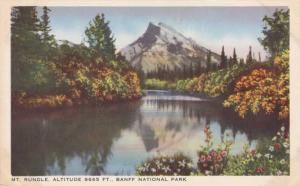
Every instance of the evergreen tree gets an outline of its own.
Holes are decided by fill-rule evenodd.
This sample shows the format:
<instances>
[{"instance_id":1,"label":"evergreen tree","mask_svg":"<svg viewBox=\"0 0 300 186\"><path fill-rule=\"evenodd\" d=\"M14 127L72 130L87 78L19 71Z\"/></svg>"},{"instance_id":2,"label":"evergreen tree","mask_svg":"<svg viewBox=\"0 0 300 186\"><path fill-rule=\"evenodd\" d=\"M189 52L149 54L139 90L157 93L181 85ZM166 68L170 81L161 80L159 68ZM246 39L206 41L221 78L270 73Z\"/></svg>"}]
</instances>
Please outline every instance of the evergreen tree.
<instances>
[{"instance_id":1,"label":"evergreen tree","mask_svg":"<svg viewBox=\"0 0 300 186\"><path fill-rule=\"evenodd\" d=\"M227 57L225 55L224 46L222 46L221 58L220 67L221 69L226 67L227 65Z\"/></svg>"},{"instance_id":2,"label":"evergreen tree","mask_svg":"<svg viewBox=\"0 0 300 186\"><path fill-rule=\"evenodd\" d=\"M37 34L37 33L39 30L39 20L37 16L36 6L27 6L25 7L14 7L12 8L11 19L12 24L11 26L12 30L12 34L21 34L21 32L31 32Z\"/></svg>"},{"instance_id":3,"label":"evergreen tree","mask_svg":"<svg viewBox=\"0 0 300 186\"><path fill-rule=\"evenodd\" d=\"M13 7L11 14L11 49L12 53L11 57L12 69L12 90L29 90L37 92L42 91L50 87L50 85L53 81L50 80L50 72L47 66L42 62L43 50L42 51L43 46L39 35L40 29L40 23L37 14L36 7L32 6L27 6L25 7Z\"/></svg>"},{"instance_id":4,"label":"evergreen tree","mask_svg":"<svg viewBox=\"0 0 300 186\"><path fill-rule=\"evenodd\" d=\"M51 11L48 7L44 6L43 9L43 14L41 17L40 30L41 28L41 40L44 46L43 47L43 59L46 61L48 61L51 57L56 55L55 52L56 41L55 40L54 35L50 34L51 30L50 23L49 12Z\"/></svg>"},{"instance_id":5,"label":"evergreen tree","mask_svg":"<svg viewBox=\"0 0 300 186\"><path fill-rule=\"evenodd\" d=\"M237 64L237 57L235 48L234 47L233 54L233 59L232 60L233 64Z\"/></svg>"},{"instance_id":6,"label":"evergreen tree","mask_svg":"<svg viewBox=\"0 0 300 186\"><path fill-rule=\"evenodd\" d=\"M228 65L230 66L234 64L233 61L233 59L230 55Z\"/></svg>"},{"instance_id":7,"label":"evergreen tree","mask_svg":"<svg viewBox=\"0 0 300 186\"><path fill-rule=\"evenodd\" d=\"M90 48L94 50L96 57L100 56L104 57L107 61L114 60L115 58L115 50L116 52L114 41L115 43L115 40L109 27L109 22L105 20L104 14L99 15L99 14L89 23L89 27L85 29L86 41L88 43Z\"/></svg>"},{"instance_id":8,"label":"evergreen tree","mask_svg":"<svg viewBox=\"0 0 300 186\"><path fill-rule=\"evenodd\" d=\"M249 52L247 56L246 63L247 64L249 64L253 62L252 53L252 48L253 47L249 46Z\"/></svg>"},{"instance_id":9,"label":"evergreen tree","mask_svg":"<svg viewBox=\"0 0 300 186\"><path fill-rule=\"evenodd\" d=\"M54 42L54 36L50 34L51 29L50 27L50 23L49 12L51 11L48 7L44 6L43 9L43 15L41 17L41 23L40 25L42 34L41 32L41 38L43 42L44 43L50 45L52 45Z\"/></svg>"},{"instance_id":10,"label":"evergreen tree","mask_svg":"<svg viewBox=\"0 0 300 186\"><path fill-rule=\"evenodd\" d=\"M210 71L211 69L211 51L209 50L207 54L206 61L206 71ZM200 67L201 69L201 65L200 63Z\"/></svg>"},{"instance_id":11,"label":"evergreen tree","mask_svg":"<svg viewBox=\"0 0 300 186\"><path fill-rule=\"evenodd\" d=\"M272 17L265 16L263 19L264 25L262 33L263 33L264 37L262 38L258 38L259 41L269 53L272 57L279 55L285 50L289 48L289 38L290 34L289 27L290 29L289 18L289 10L285 10L281 9L282 10L277 10L273 13Z\"/></svg>"}]
</instances>

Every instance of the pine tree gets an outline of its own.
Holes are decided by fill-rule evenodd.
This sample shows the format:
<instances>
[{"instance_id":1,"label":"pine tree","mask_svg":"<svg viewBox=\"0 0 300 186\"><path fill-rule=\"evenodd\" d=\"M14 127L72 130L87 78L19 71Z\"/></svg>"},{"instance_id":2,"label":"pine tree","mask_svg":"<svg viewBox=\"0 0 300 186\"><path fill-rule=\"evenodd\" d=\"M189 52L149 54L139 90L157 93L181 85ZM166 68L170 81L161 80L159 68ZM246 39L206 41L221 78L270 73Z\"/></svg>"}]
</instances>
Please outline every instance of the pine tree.
<instances>
[{"instance_id":1,"label":"pine tree","mask_svg":"<svg viewBox=\"0 0 300 186\"><path fill-rule=\"evenodd\" d=\"M207 54L206 61L206 70L207 72L211 70L211 51L209 50ZM200 63L200 67L201 69L201 65Z\"/></svg>"},{"instance_id":2,"label":"pine tree","mask_svg":"<svg viewBox=\"0 0 300 186\"><path fill-rule=\"evenodd\" d=\"M237 64L237 57L235 48L234 47L233 54L233 59L232 60L233 64Z\"/></svg>"},{"instance_id":3,"label":"pine tree","mask_svg":"<svg viewBox=\"0 0 300 186\"><path fill-rule=\"evenodd\" d=\"M37 33L39 30L39 20L37 16L36 6L27 6L25 7L13 7L12 9L11 18L12 24L11 26L12 30L12 34L14 34L19 33L24 31L26 32L31 31L29 32Z\"/></svg>"},{"instance_id":4,"label":"pine tree","mask_svg":"<svg viewBox=\"0 0 300 186\"><path fill-rule=\"evenodd\" d=\"M247 56L246 63L247 64L249 64L253 62L252 53L252 48L253 47L249 46L249 52Z\"/></svg>"},{"instance_id":5,"label":"pine tree","mask_svg":"<svg viewBox=\"0 0 300 186\"><path fill-rule=\"evenodd\" d=\"M41 34L41 38L43 42L43 43L51 45L52 43L53 45L54 40L54 36L52 35L50 35L51 28L50 27L50 23L49 12L51 11L48 7L44 6L43 9L43 15L41 17L41 23L40 25L42 33Z\"/></svg>"},{"instance_id":6,"label":"pine tree","mask_svg":"<svg viewBox=\"0 0 300 186\"><path fill-rule=\"evenodd\" d=\"M89 23L89 27L85 29L86 41L89 45L89 47L93 49L97 57L100 56L104 57L107 61L114 60L115 58L115 50L116 52L114 41L115 43L115 40L109 27L109 22L105 20L104 14L99 15L99 14Z\"/></svg>"},{"instance_id":7,"label":"pine tree","mask_svg":"<svg viewBox=\"0 0 300 186\"><path fill-rule=\"evenodd\" d=\"M45 64L41 62L43 54L43 46L39 32L41 31L40 24L37 14L36 7L32 6L28 6L24 7L13 7L11 15L11 47L12 79L12 91L19 90L41 91L50 87L49 74L49 70Z\"/></svg>"},{"instance_id":8,"label":"pine tree","mask_svg":"<svg viewBox=\"0 0 300 186\"><path fill-rule=\"evenodd\" d=\"M233 61L233 59L230 55L229 59L228 66L230 66L234 64Z\"/></svg>"},{"instance_id":9,"label":"pine tree","mask_svg":"<svg viewBox=\"0 0 300 186\"><path fill-rule=\"evenodd\" d=\"M43 9L43 14L41 17L40 30L41 28L41 40L44 46L43 47L43 57L45 61L46 61L50 60L48 59L55 55L54 53L55 51L54 47L56 46L56 42L54 36L55 35L50 34L51 30L50 23L49 12L51 11L48 7L44 6Z\"/></svg>"},{"instance_id":10,"label":"pine tree","mask_svg":"<svg viewBox=\"0 0 300 186\"><path fill-rule=\"evenodd\" d=\"M227 65L227 57L225 55L224 46L222 46L221 58L220 67L221 69L226 67Z\"/></svg>"}]
</instances>

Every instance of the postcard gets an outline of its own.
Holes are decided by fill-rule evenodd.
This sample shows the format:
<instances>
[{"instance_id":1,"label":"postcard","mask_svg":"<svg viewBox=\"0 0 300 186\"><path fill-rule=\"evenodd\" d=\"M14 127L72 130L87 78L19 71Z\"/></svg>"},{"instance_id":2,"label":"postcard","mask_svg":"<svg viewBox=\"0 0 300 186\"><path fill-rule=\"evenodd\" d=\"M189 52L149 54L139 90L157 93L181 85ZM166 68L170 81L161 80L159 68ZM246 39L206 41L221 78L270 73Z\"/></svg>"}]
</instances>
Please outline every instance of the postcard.
<instances>
[{"instance_id":1,"label":"postcard","mask_svg":"<svg viewBox=\"0 0 300 186\"><path fill-rule=\"evenodd\" d=\"M227 183L231 185L298 185L300 181L297 174L299 155L297 104L299 89L296 79L299 75L298 52L300 46L298 30L299 2L295 1L286 2L268 1L264 5L257 2L208 3L175 1L173 5L170 1L154 2L103 2L92 4L81 2L17 2L4 3L1 16L3 20L2 43L3 68L1 74L1 86L3 90L1 101L1 158L0 185L114 185L169 184L192 185L201 184L218 185Z\"/></svg>"}]
</instances>

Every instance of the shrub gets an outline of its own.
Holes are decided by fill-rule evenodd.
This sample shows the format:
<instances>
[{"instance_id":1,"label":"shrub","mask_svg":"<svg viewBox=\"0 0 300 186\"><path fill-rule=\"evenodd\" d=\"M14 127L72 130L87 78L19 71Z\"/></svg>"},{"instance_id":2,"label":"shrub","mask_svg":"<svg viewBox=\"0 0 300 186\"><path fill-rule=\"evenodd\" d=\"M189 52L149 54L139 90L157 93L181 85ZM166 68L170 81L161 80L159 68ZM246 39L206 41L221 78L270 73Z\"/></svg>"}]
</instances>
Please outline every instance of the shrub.
<instances>
[{"instance_id":1,"label":"shrub","mask_svg":"<svg viewBox=\"0 0 300 186\"><path fill-rule=\"evenodd\" d=\"M193 167L192 160L182 154L175 154L177 155L169 156L161 156L152 158L143 163L139 166L136 168L137 175L144 176L156 176L161 175L170 176L174 175L175 176L180 175L185 176L190 175L195 171Z\"/></svg>"},{"instance_id":2,"label":"shrub","mask_svg":"<svg viewBox=\"0 0 300 186\"><path fill-rule=\"evenodd\" d=\"M157 89L161 90L168 89L168 82L163 80L155 79L146 79L145 82L145 88L148 89Z\"/></svg>"},{"instance_id":3,"label":"shrub","mask_svg":"<svg viewBox=\"0 0 300 186\"><path fill-rule=\"evenodd\" d=\"M267 114L276 113L280 119L284 119L285 120L289 118L289 71L288 67L289 57L289 52L287 51L280 57L275 58L273 67L270 69L263 68L259 68L253 69L250 73L246 75L241 77L235 84L234 91L223 103L224 107L233 107L236 112L238 112L241 117L245 117L245 116L249 111L255 114L261 111Z\"/></svg>"},{"instance_id":4,"label":"shrub","mask_svg":"<svg viewBox=\"0 0 300 186\"><path fill-rule=\"evenodd\" d=\"M240 65L232 65L230 67L213 72L208 73L207 78L205 82L204 88L204 92L209 96L212 97L216 97L229 92L228 87L232 81L233 82L235 79L235 78L239 76L239 74L245 70L245 67L244 67Z\"/></svg>"},{"instance_id":5,"label":"shrub","mask_svg":"<svg viewBox=\"0 0 300 186\"><path fill-rule=\"evenodd\" d=\"M190 79L187 79L183 80L178 80L176 83L176 91L182 92L186 92L187 90L187 86L190 81Z\"/></svg>"}]
</instances>

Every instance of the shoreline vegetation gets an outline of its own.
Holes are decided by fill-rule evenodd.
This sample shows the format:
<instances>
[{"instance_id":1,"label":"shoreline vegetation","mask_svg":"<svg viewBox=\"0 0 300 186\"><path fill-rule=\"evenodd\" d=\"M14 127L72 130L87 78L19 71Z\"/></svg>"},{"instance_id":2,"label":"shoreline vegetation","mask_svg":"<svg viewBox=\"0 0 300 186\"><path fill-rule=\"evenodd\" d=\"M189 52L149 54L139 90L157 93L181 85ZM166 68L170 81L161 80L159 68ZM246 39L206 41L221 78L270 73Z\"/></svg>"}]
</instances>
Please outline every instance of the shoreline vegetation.
<instances>
[{"instance_id":1,"label":"shoreline vegetation","mask_svg":"<svg viewBox=\"0 0 300 186\"><path fill-rule=\"evenodd\" d=\"M29 109L50 108L50 109L67 106L76 106L91 103L106 103L127 100L133 100L141 97L140 79L135 71L123 57L115 52L114 39L111 31L108 25L110 23L105 20L104 14L98 15L91 21L85 31L85 36L86 44L74 44L68 41L57 41L50 33L49 19L48 12L51 10L44 6L42 19L37 18L36 7L14 7L12 11L12 102L13 108Z\"/></svg>"},{"instance_id":2,"label":"shoreline vegetation","mask_svg":"<svg viewBox=\"0 0 300 186\"><path fill-rule=\"evenodd\" d=\"M56 109L60 107L74 107L87 104L110 103L131 100L136 100L142 97L142 88L149 89L169 90L201 96L220 101L223 107L233 109L241 118L245 118L249 114L255 114L276 115L277 119L282 122L283 126L273 139L269 145L257 150L246 148L244 154L236 156L230 155L230 144L220 144L220 148L213 149L211 143L211 132L208 125L205 129L207 147L200 148L198 166L193 168L191 158L180 155L155 157L146 161L137 168L137 175L289 175L289 134L288 130L289 122L289 11L276 10L271 18L266 16L262 20L265 25L262 30L263 38L259 38L260 42L270 55L268 60L264 62L254 59L250 48L246 61L238 61L234 50L233 56L228 59L222 48L220 66L210 64L211 59L208 55L205 67L200 65L197 73L184 69L179 78L171 76L165 68L161 68L149 75L131 67L123 55L116 53L113 34L103 13L99 14L90 22L85 31L85 43L75 44L68 41L57 41L51 31L49 13L51 9L43 7L43 15L39 18L35 7L12 7L11 19L12 23L11 28L12 97L12 110L49 109Z\"/></svg>"}]
</instances>

